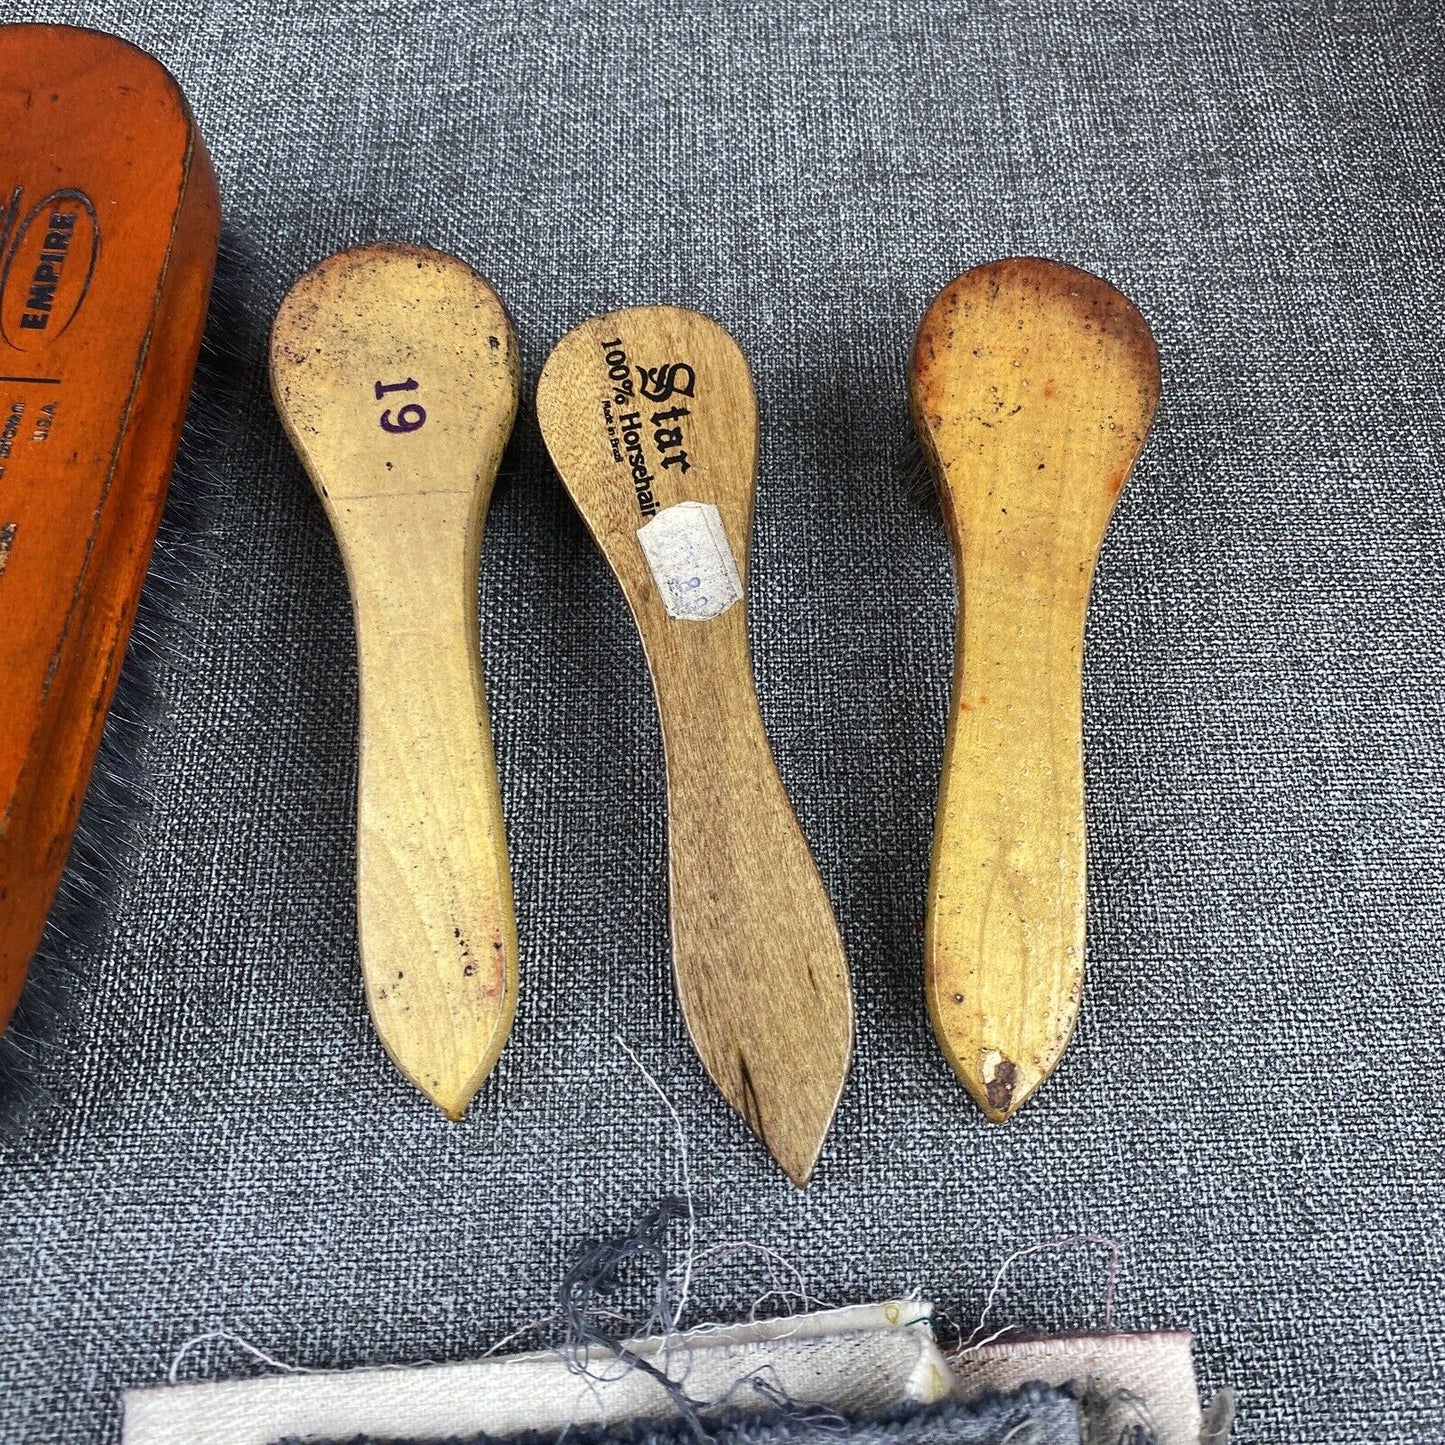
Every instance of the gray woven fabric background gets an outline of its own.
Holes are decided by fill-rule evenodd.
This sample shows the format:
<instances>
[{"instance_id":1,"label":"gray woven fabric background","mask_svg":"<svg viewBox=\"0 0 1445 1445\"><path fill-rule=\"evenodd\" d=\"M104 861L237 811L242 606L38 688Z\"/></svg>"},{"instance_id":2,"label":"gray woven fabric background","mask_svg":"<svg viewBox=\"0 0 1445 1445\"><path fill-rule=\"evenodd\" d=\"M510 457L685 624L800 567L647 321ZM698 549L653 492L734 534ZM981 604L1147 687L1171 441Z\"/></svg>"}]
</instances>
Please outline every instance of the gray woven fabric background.
<instances>
[{"instance_id":1,"label":"gray woven fabric background","mask_svg":"<svg viewBox=\"0 0 1445 1445\"><path fill-rule=\"evenodd\" d=\"M634 1048L682 1115L705 1247L747 1238L797 1263L815 1297L839 1304L919 1288L971 1328L997 1265L1019 1247L1081 1230L1114 1237L1124 1251L1115 1322L1195 1328L1204 1385L1239 1387L1242 1441L1445 1440L1445 887L1442 311L1445 18L1433 4L840 3L275 5L12 4L9 19L70 19L119 32L162 57L187 89L217 164L231 221L255 243L252 358L210 570L195 579L190 664L165 674L166 732L144 759L157 804L140 863L87 967L69 1108L0 1171L0 1439L31 1442L115 1440L122 1387L159 1380L185 1339L224 1327L284 1360L320 1367L465 1356L547 1311L578 1244L678 1185L680 1156L670 1119L615 1039ZM260 340L286 286L325 253L380 236L457 251L495 282L518 323L529 390L551 343L590 312L654 299L699 307L733 330L754 363L764 430L750 600L760 695L782 770L840 913L860 1003L857 1060L813 1187L795 1192L708 1085L686 1039L668 979L661 758L649 682L621 597L549 469L526 404L486 536L482 629L520 911L523 986L512 1042L465 1123L449 1125L398 1077L369 1029L353 948L354 668L345 582L329 532L268 405ZM958 270L1012 252L1054 255L1112 279L1149 317L1162 355L1165 402L1103 552L1088 636L1089 978L1079 1033L1056 1078L1007 1128L986 1125L935 1049L921 1000L919 930L950 667L952 587L942 522L901 492L906 348L929 298ZM1019 1262L994 1317L1054 1330L1102 1325L1105 1254L1089 1247ZM690 1319L735 1318L770 1287L756 1252L700 1275ZM183 1375L255 1368L220 1345L187 1360Z\"/></svg>"}]
</instances>

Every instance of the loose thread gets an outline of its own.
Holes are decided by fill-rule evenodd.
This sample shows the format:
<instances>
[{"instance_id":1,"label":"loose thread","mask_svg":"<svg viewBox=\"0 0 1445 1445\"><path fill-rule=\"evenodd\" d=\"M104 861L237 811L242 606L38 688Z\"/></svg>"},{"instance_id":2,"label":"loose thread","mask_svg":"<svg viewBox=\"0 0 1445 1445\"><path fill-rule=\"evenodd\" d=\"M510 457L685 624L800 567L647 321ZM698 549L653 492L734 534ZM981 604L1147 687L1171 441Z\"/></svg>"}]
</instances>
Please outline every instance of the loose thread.
<instances>
[{"instance_id":1,"label":"loose thread","mask_svg":"<svg viewBox=\"0 0 1445 1445\"><path fill-rule=\"evenodd\" d=\"M238 1348L269 1367L292 1374L311 1374L320 1372L310 1368L279 1360L229 1330L217 1329L191 1338L181 1345L171 1363L167 1377L170 1385L179 1384L179 1370L183 1362L192 1351L207 1343L223 1341Z\"/></svg>"},{"instance_id":2,"label":"loose thread","mask_svg":"<svg viewBox=\"0 0 1445 1445\"><path fill-rule=\"evenodd\" d=\"M559 1308L516 1328L492 1344L479 1358L490 1358L531 1332L556 1324L564 1326L560 1352L574 1370L595 1386L637 1368L657 1382L699 1441L708 1435L700 1413L708 1404L691 1398L685 1388L687 1368L676 1379L669 1370L695 1279L750 1255L763 1260L769 1287L753 1301L748 1317L754 1323L766 1303L780 1300L787 1315L828 1305L811 1294L801 1269L777 1251L751 1239L725 1241L699 1254L697 1247L698 1220L686 1134L677 1108L631 1047L620 1036L615 1040L671 1117L677 1147L681 1192L661 1199L624 1231L590 1242L565 1275L560 1288ZM624 1269L640 1264L651 1268L656 1280L654 1298L645 1320L599 1303L596 1298L622 1286ZM187 1340L176 1354L167 1378L177 1385L181 1366L192 1352L207 1342L228 1341L265 1365L288 1373L309 1374L319 1371L277 1359L228 1330L218 1329ZM669 1266L665 1239L673 1224L686 1219L686 1242L681 1266ZM621 1367L620 1373L599 1373L585 1357L590 1346L607 1351ZM631 1346L648 1335L660 1336L660 1367ZM709 1332L729 1328L721 1323L703 1322L696 1329Z\"/></svg>"},{"instance_id":3,"label":"loose thread","mask_svg":"<svg viewBox=\"0 0 1445 1445\"><path fill-rule=\"evenodd\" d=\"M666 1324L668 1295L665 1237L670 1224L686 1212L685 1201L669 1196L645 1212L623 1233L597 1239L587 1246L563 1279L560 1304L566 1327L565 1359L576 1374L591 1375L584 1353L589 1345L607 1350L628 1370L640 1370L664 1391L698 1440L707 1435L699 1414L703 1404L689 1396L681 1383L629 1345L625 1337L607 1333L591 1322L596 1313L590 1303L596 1295L609 1295L622 1284L622 1268L637 1261L649 1264L656 1270L657 1292L651 1317Z\"/></svg>"},{"instance_id":4,"label":"loose thread","mask_svg":"<svg viewBox=\"0 0 1445 1445\"><path fill-rule=\"evenodd\" d=\"M751 1253L762 1256L768 1265L770 1288L753 1301L748 1317L750 1322L757 1322L759 1309L774 1297L784 1302L786 1313L833 1307L830 1303L810 1294L804 1276L798 1266L776 1251L758 1242L744 1239L724 1242L705 1251L695 1261L693 1272L694 1279L713 1269L723 1267L741 1256ZM791 1290L782 1284L774 1264L795 1280L796 1288Z\"/></svg>"},{"instance_id":5,"label":"loose thread","mask_svg":"<svg viewBox=\"0 0 1445 1445\"><path fill-rule=\"evenodd\" d=\"M662 1087L620 1035L615 1040L670 1115L677 1142L682 1194L665 1197L639 1216L628 1230L589 1243L564 1277L560 1293L560 1311L565 1327L564 1357L577 1373L599 1380L584 1356L588 1346L610 1351L625 1371L640 1370L659 1385L698 1440L707 1434L700 1413L702 1405L685 1391L686 1368L680 1380L669 1374L672 1340L676 1337L690 1294L696 1243L697 1219L685 1132L680 1115ZM598 1295L608 1295L621 1286L623 1268L638 1263L652 1267L656 1280L654 1300L647 1317L636 1331L605 1332L593 1322L602 1315L593 1302ZM674 1299L665 1239L673 1222L686 1216L686 1242L680 1282ZM662 1334L661 1367L628 1345L629 1335Z\"/></svg>"},{"instance_id":6,"label":"loose thread","mask_svg":"<svg viewBox=\"0 0 1445 1445\"><path fill-rule=\"evenodd\" d=\"M1114 1298L1122 1252L1117 1242L1111 1237L1095 1234L1079 1233L1055 1239L1042 1241L1016 1250L1004 1259L987 1294L983 1310L973 1331L956 1353L960 1355L972 1353L999 1339L1014 1329L1015 1325L1004 1325L985 1338L980 1339L1009 1270L1021 1259L1045 1251L1062 1251L1080 1244L1101 1245L1110 1251L1109 1267L1104 1299L1104 1332L1112 1331Z\"/></svg>"},{"instance_id":7,"label":"loose thread","mask_svg":"<svg viewBox=\"0 0 1445 1445\"><path fill-rule=\"evenodd\" d=\"M671 1323L671 1331L677 1331L689 1295L696 1240L696 1214L685 1131L678 1111L652 1074L648 1071L634 1052L620 1036L615 1036L615 1041L631 1060L671 1116L677 1141L682 1179L682 1195L687 1207L687 1239L682 1279Z\"/></svg>"},{"instance_id":8,"label":"loose thread","mask_svg":"<svg viewBox=\"0 0 1445 1445\"><path fill-rule=\"evenodd\" d=\"M547 1325L564 1322L567 1317L564 1312L558 1311L534 1319L510 1332L497 1341L482 1353L478 1358L489 1358L497 1354L507 1345ZM619 1311L612 1310L590 1309L582 1312L595 1317L613 1320L625 1325L630 1323L631 1317Z\"/></svg>"}]
</instances>

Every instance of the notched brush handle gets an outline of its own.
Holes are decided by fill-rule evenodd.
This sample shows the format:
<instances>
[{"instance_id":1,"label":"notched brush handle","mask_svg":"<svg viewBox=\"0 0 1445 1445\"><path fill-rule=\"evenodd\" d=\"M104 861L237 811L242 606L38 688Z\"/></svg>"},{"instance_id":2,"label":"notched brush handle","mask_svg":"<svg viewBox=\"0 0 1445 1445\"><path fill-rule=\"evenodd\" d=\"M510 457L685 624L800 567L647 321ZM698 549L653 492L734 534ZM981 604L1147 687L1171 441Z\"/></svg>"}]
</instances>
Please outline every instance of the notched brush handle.
<instances>
[{"instance_id":1,"label":"notched brush handle","mask_svg":"<svg viewBox=\"0 0 1445 1445\"><path fill-rule=\"evenodd\" d=\"M711 1078L795 1182L804 1184L814 1167L846 1076L852 1048L852 1000L846 959L825 888L782 785L763 729L750 663L744 598L757 458L756 403L748 364L736 342L707 316L677 308L647 306L591 319L567 335L550 354L537 387L538 418L552 459L624 592L640 633L659 707L668 781L670 910L675 982L689 1031Z\"/></svg>"},{"instance_id":2,"label":"notched brush handle","mask_svg":"<svg viewBox=\"0 0 1445 1445\"><path fill-rule=\"evenodd\" d=\"M825 886L777 771L758 707L741 605L710 623L657 622L643 631L654 680L667 766L670 917L676 987L692 1036L719 1089L797 1184L809 1178L845 1073L851 1045L851 994L843 951ZM672 629L660 648L654 630Z\"/></svg>"},{"instance_id":3,"label":"notched brush handle","mask_svg":"<svg viewBox=\"0 0 1445 1445\"><path fill-rule=\"evenodd\" d=\"M497 1060L513 1019L517 978L517 945L506 840L482 679L477 604L478 564L486 508L517 405L519 373L516 339L502 305L485 281L453 257L416 247L378 245L331 257L297 283L282 305L272 336L272 381L278 409L328 512L344 560L353 602L360 685L360 751L357 816L358 941L368 1001L381 1040L400 1069L450 1117L459 1118Z\"/></svg>"}]
</instances>

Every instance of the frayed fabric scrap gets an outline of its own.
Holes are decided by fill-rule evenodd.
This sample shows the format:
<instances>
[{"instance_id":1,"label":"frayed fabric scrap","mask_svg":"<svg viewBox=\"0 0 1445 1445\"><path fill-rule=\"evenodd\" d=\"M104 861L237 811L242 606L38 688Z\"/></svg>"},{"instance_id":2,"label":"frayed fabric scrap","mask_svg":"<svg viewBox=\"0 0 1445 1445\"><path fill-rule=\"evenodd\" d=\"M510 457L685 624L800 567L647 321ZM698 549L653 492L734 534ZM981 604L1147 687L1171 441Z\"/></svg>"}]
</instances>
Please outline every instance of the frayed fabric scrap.
<instances>
[{"instance_id":1,"label":"frayed fabric scrap","mask_svg":"<svg viewBox=\"0 0 1445 1445\"><path fill-rule=\"evenodd\" d=\"M678 1419L677 1392L605 1345L575 1350L549 1351L400 1369L370 1368L167 1386L126 1392L122 1445L272 1445L283 1439L461 1439L482 1434L505 1439L530 1431L548 1434L639 1419ZM948 1367L932 1336L929 1304L906 1300L654 1337L632 1343L626 1354L650 1363L691 1400L718 1414L732 1407L760 1414L786 1400L791 1406L854 1413L944 1399L952 1388Z\"/></svg>"},{"instance_id":2,"label":"frayed fabric scrap","mask_svg":"<svg viewBox=\"0 0 1445 1445\"><path fill-rule=\"evenodd\" d=\"M620 1358L612 1346L495 1357L455 1364L280 1375L149 1388L126 1393L123 1445L318 1445L497 1445L692 1445L700 1439L725 1445L1097 1445L1222 1445L1228 1437L1201 1416L1187 1334L1086 1337L975 1346L949 1361L934 1342L928 1303L900 1300L638 1340Z\"/></svg>"},{"instance_id":3,"label":"frayed fabric scrap","mask_svg":"<svg viewBox=\"0 0 1445 1445\"><path fill-rule=\"evenodd\" d=\"M1227 1435L1206 1437L1192 1358L1193 1336L1184 1330L999 1340L961 1349L949 1357L958 1395L965 1399L1035 1383L1071 1390L1078 1398L1085 1445L1210 1445L1227 1440Z\"/></svg>"}]
</instances>

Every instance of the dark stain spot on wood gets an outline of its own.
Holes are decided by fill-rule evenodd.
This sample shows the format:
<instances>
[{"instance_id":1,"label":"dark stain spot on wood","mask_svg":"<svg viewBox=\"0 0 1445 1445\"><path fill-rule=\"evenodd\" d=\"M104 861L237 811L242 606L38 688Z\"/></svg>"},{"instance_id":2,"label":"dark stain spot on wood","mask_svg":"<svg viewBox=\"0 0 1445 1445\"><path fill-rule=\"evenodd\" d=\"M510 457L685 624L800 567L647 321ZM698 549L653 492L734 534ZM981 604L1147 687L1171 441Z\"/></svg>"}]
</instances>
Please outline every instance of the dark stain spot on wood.
<instances>
[{"instance_id":1,"label":"dark stain spot on wood","mask_svg":"<svg viewBox=\"0 0 1445 1445\"><path fill-rule=\"evenodd\" d=\"M477 966L469 945L459 926L454 926L454 937L459 947L464 964L463 972L465 977L471 977L475 975Z\"/></svg>"},{"instance_id":2,"label":"dark stain spot on wood","mask_svg":"<svg viewBox=\"0 0 1445 1445\"><path fill-rule=\"evenodd\" d=\"M993 1076L986 1084L986 1091L990 1106L1001 1113L1008 1110L1017 1081L1017 1065L1007 1058L1000 1060L994 1071Z\"/></svg>"}]
</instances>

